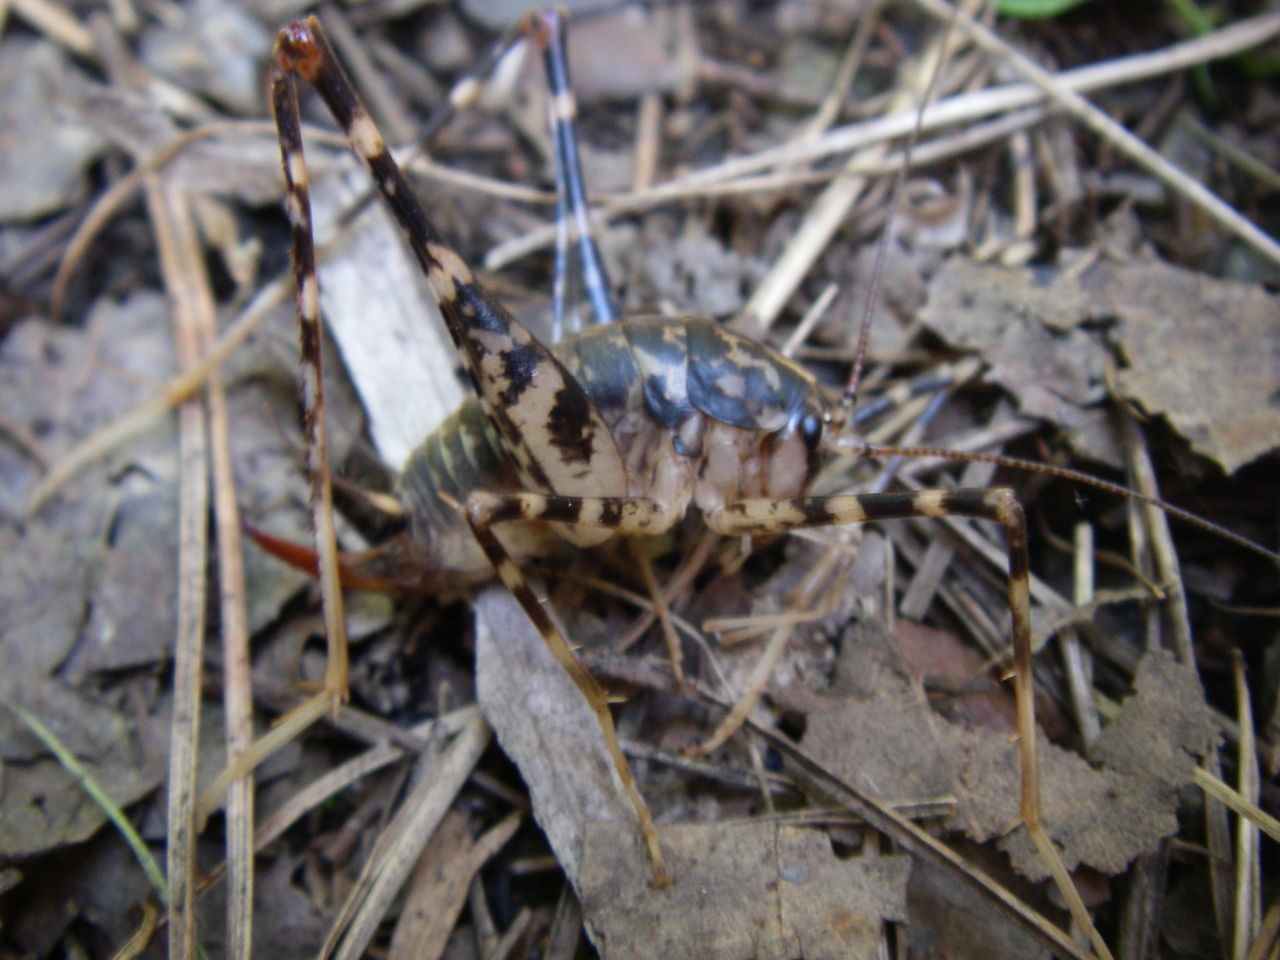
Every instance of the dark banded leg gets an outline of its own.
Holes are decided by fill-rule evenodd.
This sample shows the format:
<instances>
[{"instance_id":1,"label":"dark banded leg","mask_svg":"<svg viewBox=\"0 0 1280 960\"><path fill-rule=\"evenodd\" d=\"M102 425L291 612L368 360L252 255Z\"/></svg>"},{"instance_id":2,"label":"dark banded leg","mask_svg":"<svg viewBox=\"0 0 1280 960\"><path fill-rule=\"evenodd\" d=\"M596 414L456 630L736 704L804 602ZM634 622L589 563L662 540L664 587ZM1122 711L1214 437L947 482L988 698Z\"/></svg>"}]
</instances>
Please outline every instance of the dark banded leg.
<instances>
[{"instance_id":1,"label":"dark banded leg","mask_svg":"<svg viewBox=\"0 0 1280 960\"><path fill-rule=\"evenodd\" d=\"M361 104L314 16L286 26L278 34L275 51L275 69L278 74L298 74L316 90L346 134L386 201L423 270L488 419L492 422L529 488L577 493L626 490L625 469L607 428L586 393L555 356L478 283L461 257L443 238L414 195L367 110Z\"/></svg>"},{"instance_id":2,"label":"dark banded leg","mask_svg":"<svg viewBox=\"0 0 1280 960\"><path fill-rule=\"evenodd\" d=\"M502 59L522 37L523 24L518 22L508 27L490 46L471 70L455 82L442 102L438 104L418 131L417 142L407 162L409 166L426 154L426 146L440 129L458 112L473 105L478 99L485 80L489 78ZM341 211L337 222L340 228L347 225L358 216L377 195L377 187L368 187Z\"/></svg>"},{"instance_id":3,"label":"dark banded leg","mask_svg":"<svg viewBox=\"0 0 1280 960\"><path fill-rule=\"evenodd\" d=\"M570 281L576 270L594 314L593 323L611 323L618 317L610 286L592 231L574 127L576 104L568 74L565 17L560 9L533 10L518 23L504 31L473 70L454 84L444 102L433 112L420 133L419 142L426 143L454 113L475 103L484 82L522 37L536 45L543 57L547 86L551 96L549 129L552 137L557 205L552 341L558 341L564 333L576 332L581 325L568 306ZM570 255L571 240L576 239L578 266L574 268Z\"/></svg>"},{"instance_id":4,"label":"dark banded leg","mask_svg":"<svg viewBox=\"0 0 1280 960\"><path fill-rule=\"evenodd\" d=\"M467 497L466 514L471 530L507 589L521 605L557 661L568 674L594 712L623 787L635 813L650 858L653 886L664 886L672 882L663 858L656 828L619 743L605 691L573 653L565 637L543 607L520 569L491 530L495 524L512 521L544 521L604 529L619 533L637 534L668 528L673 521L664 505L639 498L579 498L524 492L506 494L478 492Z\"/></svg>"},{"instance_id":5,"label":"dark banded leg","mask_svg":"<svg viewBox=\"0 0 1280 960\"><path fill-rule=\"evenodd\" d=\"M294 233L301 336L307 358L304 393L309 429L321 437L323 409L312 381L318 381L319 359L318 296L294 78L300 76L320 94L373 178L424 271L482 405L528 486L544 490L626 490L626 470L606 427L584 390L560 362L477 283L461 257L446 243L413 194L377 128L346 77L315 17L283 27L276 38L273 87ZM648 847L656 883L669 883L653 823L620 749L604 693L578 662L489 528L503 520L532 519L611 531L637 532L668 527L673 520L658 504L618 497L590 498L532 493L505 495L476 494L468 498L467 518L479 543L596 713ZM327 463L321 439L309 464L317 490L317 511L329 525ZM337 563L330 559L331 576L322 580L327 598L339 597ZM335 554L331 543L317 547L322 565ZM340 611L328 625L332 636L341 636ZM591 539L565 531L571 541Z\"/></svg>"},{"instance_id":6,"label":"dark banded leg","mask_svg":"<svg viewBox=\"0 0 1280 960\"><path fill-rule=\"evenodd\" d=\"M344 74L316 18L311 17L280 30L273 55L272 98L287 188L286 201L292 234L310 501L329 652L325 690L341 700L347 696L347 656L325 429L318 285L307 174L303 150L295 77L300 76L321 95L372 174L430 280L451 333L499 430L509 439L525 474L551 488L537 454L531 451L521 421L547 424L555 413L559 424L574 421L587 442L600 425L579 409L567 415L556 409L548 411L526 404L522 419L492 405L493 396L511 387L506 381L493 383L488 393L478 385L485 379L481 361L492 352L505 361L512 351L522 351L526 365L550 367L552 379L569 379L550 354L477 285L460 257L446 244L421 209L390 154L384 140ZM562 33L558 18L534 16L519 27L523 33L544 38L549 76L565 79ZM571 161L560 161L573 205L585 207L571 124L565 134L557 133L557 155L573 147ZM479 88L479 76L474 75L456 86L430 126L434 130L456 107L469 103ZM487 73L519 34L515 30L494 47L480 70ZM567 391L569 406L585 407L573 394L576 382ZM479 330L491 335L483 345L473 335ZM556 111L572 119L572 101L567 108ZM567 394L552 388L555 398Z\"/></svg>"},{"instance_id":7,"label":"dark banded leg","mask_svg":"<svg viewBox=\"0 0 1280 960\"><path fill-rule=\"evenodd\" d=\"M729 536L775 534L796 529L919 517L965 516L992 520L1004 527L1008 560L1008 602L1012 621L1013 673L1018 726L1021 775L1020 817L1080 928L1088 931L1099 956L1110 956L1042 822L1031 665L1031 637L1027 537L1024 511L1010 488L987 488L780 499L751 499L730 503L706 517L709 528Z\"/></svg>"},{"instance_id":8,"label":"dark banded leg","mask_svg":"<svg viewBox=\"0 0 1280 960\"><path fill-rule=\"evenodd\" d=\"M304 161L297 94L293 74L277 61L272 77L271 96L286 181L286 204L291 231L293 268L301 361L300 365L309 498L328 649L324 686L328 695L345 702L348 695L348 655L332 508L332 497L328 457L327 433L324 427L324 384L316 261L306 165Z\"/></svg>"}]
</instances>

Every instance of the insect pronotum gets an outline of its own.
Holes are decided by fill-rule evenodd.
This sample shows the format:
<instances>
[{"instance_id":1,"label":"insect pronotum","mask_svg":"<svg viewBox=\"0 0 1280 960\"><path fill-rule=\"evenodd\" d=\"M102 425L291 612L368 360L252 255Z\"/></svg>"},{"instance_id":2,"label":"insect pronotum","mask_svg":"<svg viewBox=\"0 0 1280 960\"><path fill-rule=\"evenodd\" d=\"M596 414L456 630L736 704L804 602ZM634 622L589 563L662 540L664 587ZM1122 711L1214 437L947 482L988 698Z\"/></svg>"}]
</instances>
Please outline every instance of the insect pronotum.
<instances>
[{"instance_id":1,"label":"insect pronotum","mask_svg":"<svg viewBox=\"0 0 1280 960\"><path fill-rule=\"evenodd\" d=\"M731 538L909 517L969 516L995 521L1005 532L1021 773L1020 817L1081 927L1089 930L1095 951L1108 954L1041 820L1031 679L1027 536L1023 509L1009 487L819 496L806 493L823 454L842 446L843 409L829 407L811 375L769 348L703 319L627 319L570 336L552 349L542 344L486 291L423 210L313 17L281 29L273 58L272 98L288 191L314 509L318 534L323 534L329 510L320 386L319 310L309 197L294 79L299 76L318 92L364 162L425 273L476 395L410 457L400 486L411 526L403 539L364 566L339 559L328 536L318 535L317 551L333 652L325 682L336 696L346 691L338 584L382 577L393 585L419 589L498 578L508 587L595 713L633 808L658 884L670 882L660 837L620 748L604 691L578 661L519 567L557 537L587 547L617 534L660 534L696 506L710 529ZM586 225L572 138L573 100L552 62L557 157L567 169L561 184L560 219L577 218L588 289L600 314L612 313ZM561 22L554 13L528 18L525 31L555 58ZM563 313L563 291L557 291L557 317Z\"/></svg>"}]
</instances>

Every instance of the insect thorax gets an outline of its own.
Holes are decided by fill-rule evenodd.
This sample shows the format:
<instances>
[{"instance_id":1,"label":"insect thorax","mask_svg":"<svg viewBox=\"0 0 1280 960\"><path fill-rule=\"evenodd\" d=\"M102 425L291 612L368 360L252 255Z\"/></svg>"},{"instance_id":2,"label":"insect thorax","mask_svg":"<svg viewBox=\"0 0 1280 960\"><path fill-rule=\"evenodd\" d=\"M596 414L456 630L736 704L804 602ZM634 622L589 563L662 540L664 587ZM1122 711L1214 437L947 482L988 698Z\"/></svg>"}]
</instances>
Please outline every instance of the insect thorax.
<instances>
[{"instance_id":1,"label":"insect thorax","mask_svg":"<svg viewBox=\"0 0 1280 960\"><path fill-rule=\"evenodd\" d=\"M820 427L826 414L813 378L785 358L712 322L698 319L639 318L591 329L558 343L554 352L583 387L602 418L626 468L627 495L666 503L674 520L692 503L705 512L742 497L784 497L805 492L817 466ZM448 568L457 579L481 581L490 575L487 562L470 536L460 509L472 491L508 492L525 488L518 471L479 404L471 398L412 453L401 477L401 495L410 519L414 552L428 569ZM546 553L551 541L544 524L504 524L503 537L514 557L525 558Z\"/></svg>"}]
</instances>

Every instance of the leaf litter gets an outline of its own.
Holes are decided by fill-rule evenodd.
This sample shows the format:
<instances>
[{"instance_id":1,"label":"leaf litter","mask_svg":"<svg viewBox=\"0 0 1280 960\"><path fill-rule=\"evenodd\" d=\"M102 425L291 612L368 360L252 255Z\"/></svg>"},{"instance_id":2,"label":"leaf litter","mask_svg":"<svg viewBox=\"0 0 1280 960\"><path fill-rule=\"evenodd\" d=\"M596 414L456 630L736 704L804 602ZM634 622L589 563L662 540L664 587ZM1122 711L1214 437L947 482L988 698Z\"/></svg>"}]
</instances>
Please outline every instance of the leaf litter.
<instances>
[{"instance_id":1,"label":"leaf litter","mask_svg":"<svg viewBox=\"0 0 1280 960\"><path fill-rule=\"evenodd\" d=\"M30 461L4 446L4 575L0 582L0 696L38 715L89 767L117 802L127 805L156 787L160 777L159 758L149 751L135 720L124 707L63 673L69 660L90 651L116 650L113 661L154 660L168 636L134 632L126 608L136 601L144 581L121 575L110 555L93 549L110 544L121 503L129 500L164 517L174 496L172 430L163 423L129 453L84 478L60 506L20 525L26 494L39 475ZM163 300L141 291L121 304L102 304L85 331L54 328L35 320L18 326L0 348L0 389L6 397L6 415L53 455L122 412L145 388L129 374L144 377L166 367L165 341L148 334L164 321ZM6 854L29 856L90 837L106 818L6 712L0 715L0 741L6 766L6 790L0 808L0 842ZM141 612L155 611L161 619L142 625L162 629L176 587L171 564L149 569Z\"/></svg>"},{"instance_id":2,"label":"leaf litter","mask_svg":"<svg viewBox=\"0 0 1280 960\"><path fill-rule=\"evenodd\" d=\"M809 697L804 747L845 779L886 800L905 801L947 796L955 798L956 811L946 824L982 844L996 837L1021 874L1038 881L1048 873L1022 831L1008 832L1018 821L1018 765L1007 713L998 727L981 729L962 719L947 719L931 706L920 675L909 676L896 643L869 623L846 641L831 690ZM1082 863L1109 875L1121 872L1135 856L1154 850L1160 840L1176 832L1177 789L1191 781L1196 760L1218 741L1218 724L1206 705L1195 673L1157 650L1140 662L1134 690L1087 760L1042 738L1039 745L1045 820L1069 870ZM972 682L981 665L974 660L961 680Z\"/></svg>"},{"instance_id":3,"label":"leaf litter","mask_svg":"<svg viewBox=\"0 0 1280 960\"><path fill-rule=\"evenodd\" d=\"M633 825L633 816L591 711L505 589L484 590L477 601L482 627L477 636L477 696L505 751L519 767L532 796L534 814L581 901L584 924L602 956L657 958L688 951L719 958L818 956L875 957L882 922L904 918L908 859L899 855L850 860L836 857L828 840L813 831L775 822L691 823L661 827L663 849L678 882L660 890L649 885L649 867Z\"/></svg>"},{"instance_id":4,"label":"leaf litter","mask_svg":"<svg viewBox=\"0 0 1280 960\"><path fill-rule=\"evenodd\" d=\"M1114 390L1149 413L1162 416L1198 452L1231 473L1275 448L1280 437L1280 406L1276 402L1280 352L1280 299L1254 284L1219 280L1150 258L1116 263L1104 256L1081 269L1007 268L953 256L933 277L920 321L957 348L978 351L991 367L987 377L1004 387L1025 413L1058 424L1079 449L1104 462L1117 462L1119 456L1100 412L1110 364L1115 362Z\"/></svg>"}]
</instances>

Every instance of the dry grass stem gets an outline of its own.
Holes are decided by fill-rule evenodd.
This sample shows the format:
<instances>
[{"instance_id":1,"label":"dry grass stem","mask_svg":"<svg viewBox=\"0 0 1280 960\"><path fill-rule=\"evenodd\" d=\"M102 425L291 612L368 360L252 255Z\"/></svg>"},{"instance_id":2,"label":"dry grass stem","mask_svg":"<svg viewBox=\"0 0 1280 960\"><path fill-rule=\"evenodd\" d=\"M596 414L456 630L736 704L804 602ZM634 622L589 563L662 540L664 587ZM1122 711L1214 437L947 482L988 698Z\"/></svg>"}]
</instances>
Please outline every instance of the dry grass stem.
<instances>
[{"instance_id":1,"label":"dry grass stem","mask_svg":"<svg viewBox=\"0 0 1280 960\"><path fill-rule=\"evenodd\" d=\"M197 945L197 916L195 911L196 841L199 830L195 799L205 626L205 575L208 560L207 513L210 501L208 477L208 442L203 401L193 397L179 409L180 480L178 625L174 649L174 702L169 761L168 849L169 954L177 958L195 958ZM199 362L200 336L196 314L202 309L199 285L186 270L189 265L183 223L185 199L168 191L156 174L145 177L146 195L165 281L174 304L174 334L180 366L188 371Z\"/></svg>"},{"instance_id":2,"label":"dry grass stem","mask_svg":"<svg viewBox=\"0 0 1280 960\"><path fill-rule=\"evenodd\" d=\"M353 960L363 955L392 901L399 893L422 849L470 774L490 738L489 727L476 709L465 726L436 762L421 766L419 780L379 838L346 902L335 920L321 953L321 957Z\"/></svg>"},{"instance_id":3,"label":"dry grass stem","mask_svg":"<svg viewBox=\"0 0 1280 960\"><path fill-rule=\"evenodd\" d=\"M96 46L92 33L61 6L49 0L9 0L14 13L55 42L79 56L91 58L95 55Z\"/></svg>"},{"instance_id":4,"label":"dry grass stem","mask_svg":"<svg viewBox=\"0 0 1280 960\"><path fill-rule=\"evenodd\" d=\"M1256 940L1261 923L1262 882L1258 828L1245 817L1239 817L1236 826L1236 847L1235 905L1232 944L1233 960L1246 960L1251 944ZM1238 750L1238 793L1255 805L1259 802L1261 784L1250 694L1246 681L1243 656L1237 649L1232 656L1232 671L1238 705L1238 722L1241 734Z\"/></svg>"},{"instance_id":5,"label":"dry grass stem","mask_svg":"<svg viewBox=\"0 0 1280 960\"><path fill-rule=\"evenodd\" d=\"M1157 177L1171 189L1201 209L1224 228L1249 244L1274 262L1280 265L1280 244L1194 179L1117 123L1057 77L1044 70L993 33L963 14L954 14L954 21L977 45L1002 58L1078 120L1136 163ZM1257 44L1280 32L1280 16L1274 14L1250 20L1251 31L1247 35ZM953 9L941 0L915 0L918 4L944 22L953 17Z\"/></svg>"}]
</instances>

